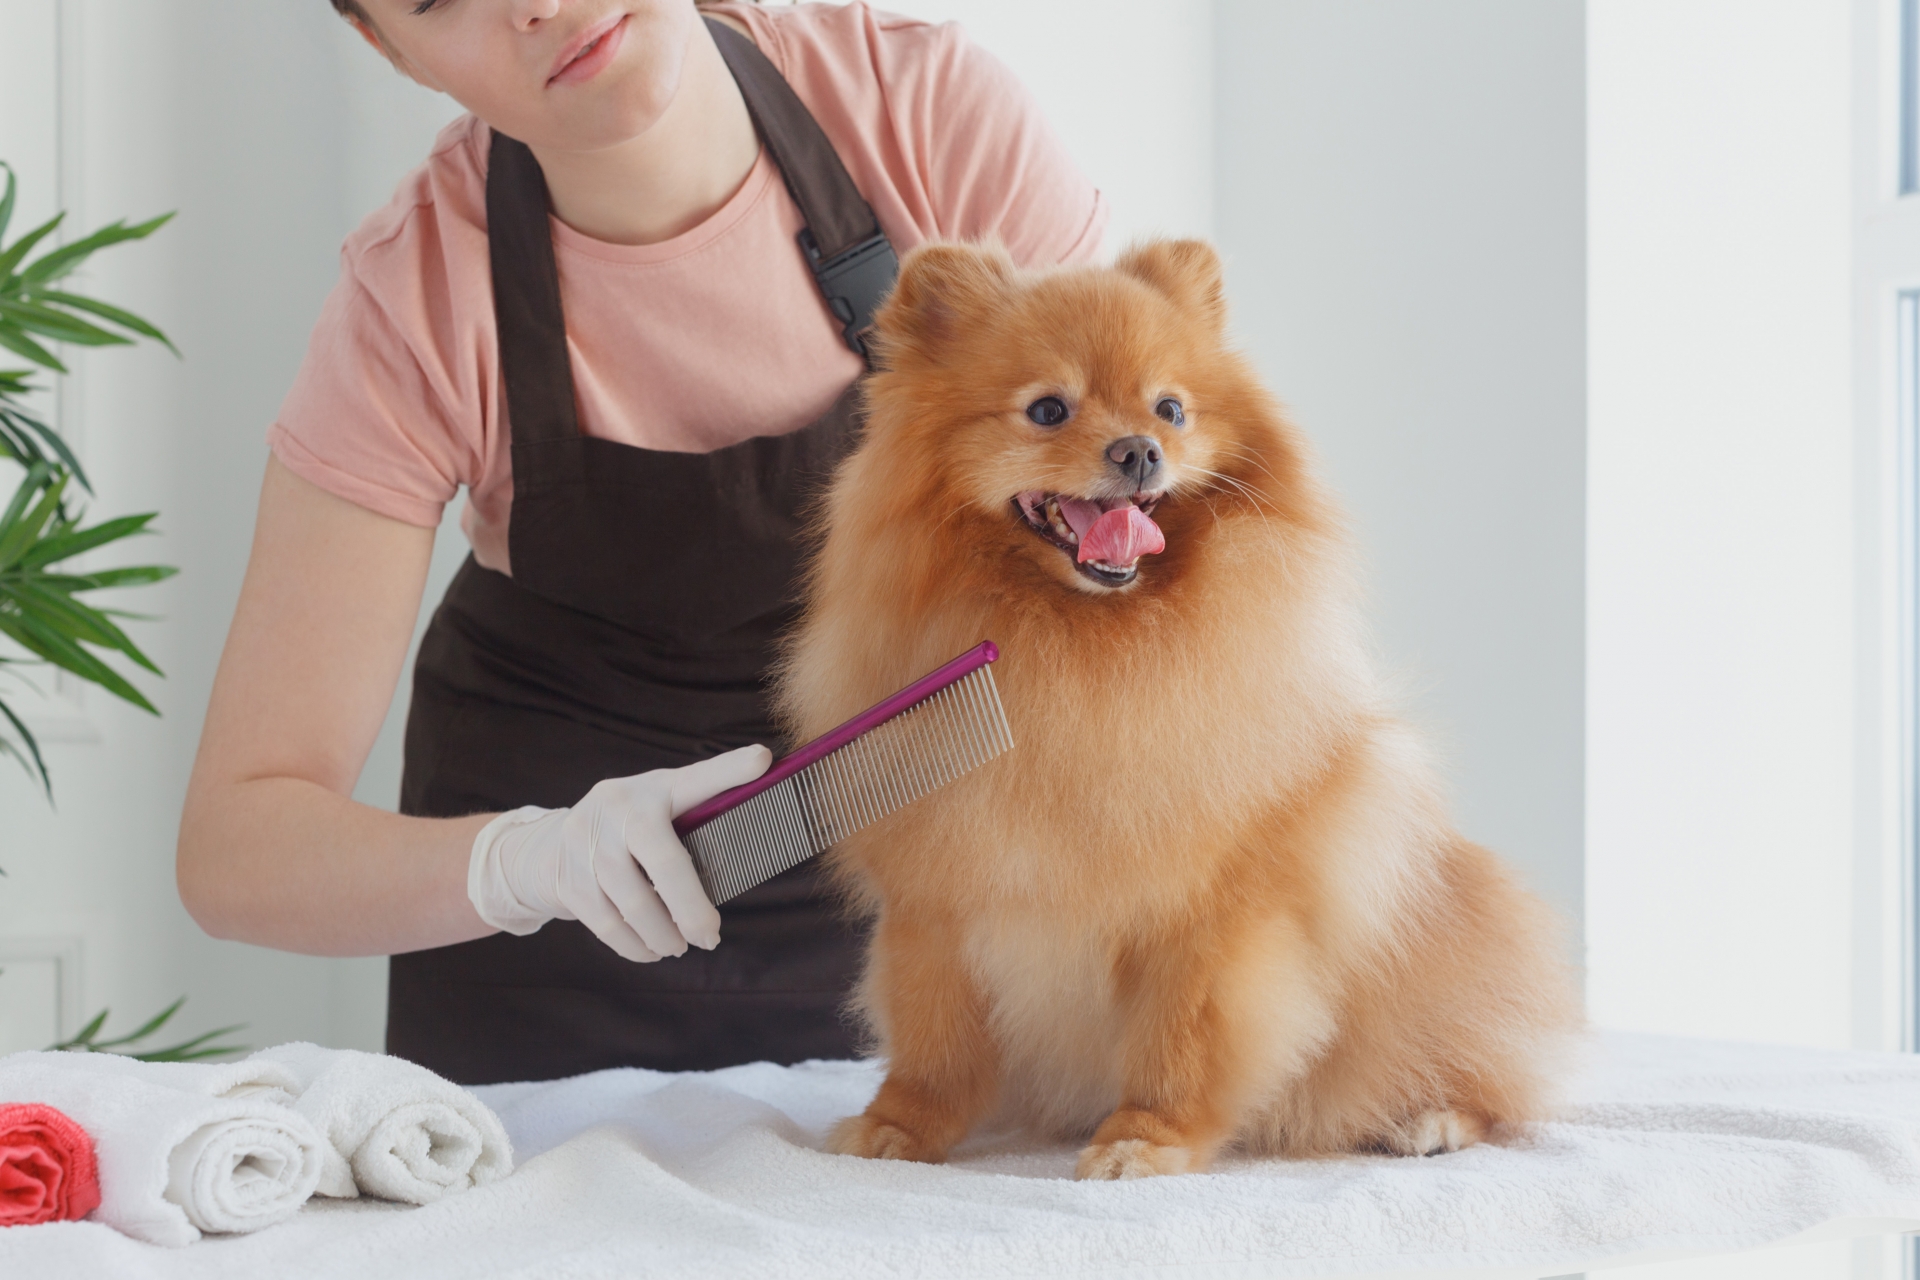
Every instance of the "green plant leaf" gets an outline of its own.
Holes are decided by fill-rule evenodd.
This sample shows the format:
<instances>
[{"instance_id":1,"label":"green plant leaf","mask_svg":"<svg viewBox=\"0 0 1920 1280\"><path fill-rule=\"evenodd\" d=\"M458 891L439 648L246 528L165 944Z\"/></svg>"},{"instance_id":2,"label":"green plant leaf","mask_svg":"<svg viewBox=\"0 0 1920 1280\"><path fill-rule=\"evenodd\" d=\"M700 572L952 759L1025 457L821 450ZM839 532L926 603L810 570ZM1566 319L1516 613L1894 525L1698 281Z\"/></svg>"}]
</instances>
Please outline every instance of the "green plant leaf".
<instances>
[{"instance_id":1,"label":"green plant leaf","mask_svg":"<svg viewBox=\"0 0 1920 1280\"><path fill-rule=\"evenodd\" d=\"M10 595L21 608L23 617L51 627L69 640L120 653L155 675L164 675L104 612L36 581L0 583L0 599Z\"/></svg>"},{"instance_id":2,"label":"green plant leaf","mask_svg":"<svg viewBox=\"0 0 1920 1280\"><path fill-rule=\"evenodd\" d=\"M125 701L155 715L160 713L143 695L122 676L71 638L32 615L12 615L0 610L0 632L7 635L38 656L95 684Z\"/></svg>"},{"instance_id":3,"label":"green plant leaf","mask_svg":"<svg viewBox=\"0 0 1920 1280\"><path fill-rule=\"evenodd\" d=\"M64 486L64 477L46 487L37 504L21 515L22 495L31 496L33 477L31 471L27 480L23 482L4 516L0 516L0 573L10 569L18 558L27 552L52 518L59 513Z\"/></svg>"},{"instance_id":4,"label":"green plant leaf","mask_svg":"<svg viewBox=\"0 0 1920 1280\"><path fill-rule=\"evenodd\" d=\"M63 277L76 268L93 253L112 244L145 238L174 217L171 212L130 227L120 220L99 229L87 236L45 255L19 273L20 282L30 286L44 284Z\"/></svg>"},{"instance_id":5,"label":"green plant leaf","mask_svg":"<svg viewBox=\"0 0 1920 1280\"><path fill-rule=\"evenodd\" d=\"M137 1060L153 1062L191 1062L247 1052L247 1045L213 1045L209 1042L242 1030L246 1024L235 1024L208 1032L181 1043L163 1048L131 1054Z\"/></svg>"},{"instance_id":6,"label":"green plant leaf","mask_svg":"<svg viewBox=\"0 0 1920 1280\"><path fill-rule=\"evenodd\" d=\"M186 998L184 994L132 1033L115 1039L97 1042L94 1047L98 1049L104 1049L132 1043L151 1035L166 1023L185 1003Z\"/></svg>"},{"instance_id":7,"label":"green plant leaf","mask_svg":"<svg viewBox=\"0 0 1920 1280\"><path fill-rule=\"evenodd\" d=\"M49 426L26 413L0 402L0 437L6 437L9 449L19 461L30 463L43 457L35 446L35 439L44 444L87 492L93 491L81 465L62 437ZM11 438L18 432L18 443ZM21 458L22 453L36 456Z\"/></svg>"},{"instance_id":8,"label":"green plant leaf","mask_svg":"<svg viewBox=\"0 0 1920 1280\"><path fill-rule=\"evenodd\" d=\"M178 569L171 566L134 566L87 573L79 578L85 585L71 588L76 591L101 589L157 583L177 575ZM112 616L151 619L146 615L139 615L113 610L102 610Z\"/></svg>"},{"instance_id":9,"label":"green plant leaf","mask_svg":"<svg viewBox=\"0 0 1920 1280\"><path fill-rule=\"evenodd\" d=\"M38 243L55 230L64 218L64 212L55 215L45 223L24 235L11 246L0 252L0 288L6 287L11 281L17 266Z\"/></svg>"},{"instance_id":10,"label":"green plant leaf","mask_svg":"<svg viewBox=\"0 0 1920 1280\"><path fill-rule=\"evenodd\" d=\"M158 1032L186 1002L183 995L131 1034L104 1040L97 1039L109 1013L104 1009L73 1037L50 1046L49 1051L84 1052L119 1052ZM246 1052L247 1045L218 1045L210 1042L244 1029L244 1023L212 1030L174 1045L124 1054L134 1060L154 1062L189 1062L229 1056Z\"/></svg>"},{"instance_id":11,"label":"green plant leaf","mask_svg":"<svg viewBox=\"0 0 1920 1280\"><path fill-rule=\"evenodd\" d=\"M43 367L63 374L69 372L66 366L50 352L8 324L0 323L0 345L5 347Z\"/></svg>"},{"instance_id":12,"label":"green plant leaf","mask_svg":"<svg viewBox=\"0 0 1920 1280\"><path fill-rule=\"evenodd\" d=\"M36 571L33 580L46 587L69 596L129 583L103 581L99 575L58 574ZM131 580L130 585L145 585L173 576L178 571L166 566L133 566L131 571L139 575ZM89 604L88 607L96 609L105 617L157 622L161 616ZM102 570L103 574L124 572Z\"/></svg>"},{"instance_id":13,"label":"green plant leaf","mask_svg":"<svg viewBox=\"0 0 1920 1280\"><path fill-rule=\"evenodd\" d=\"M65 1048L76 1045L86 1045L91 1044L93 1037L97 1035L103 1026L109 1014L109 1010L104 1008L78 1033L69 1041L54 1047Z\"/></svg>"},{"instance_id":14,"label":"green plant leaf","mask_svg":"<svg viewBox=\"0 0 1920 1280\"><path fill-rule=\"evenodd\" d=\"M8 580L0 578L0 599L11 597L25 616L34 617L55 627L70 639L110 650L122 650L123 644L129 643L112 622L90 606L76 600L38 575Z\"/></svg>"},{"instance_id":15,"label":"green plant leaf","mask_svg":"<svg viewBox=\"0 0 1920 1280\"><path fill-rule=\"evenodd\" d=\"M35 495L57 480L55 469L44 463L39 463L30 467L26 476L22 479L4 512L0 512L0 534L11 527L18 521Z\"/></svg>"},{"instance_id":16,"label":"green plant leaf","mask_svg":"<svg viewBox=\"0 0 1920 1280\"><path fill-rule=\"evenodd\" d=\"M233 1026L205 1032L189 1040L180 1040L179 1044L171 1044L162 1050L147 1050L142 1054L133 1054L141 1061L190 1061L191 1057L181 1055L191 1055L209 1040L216 1040L246 1027L246 1023L237 1023ZM119 1040L108 1040L108 1045L131 1044L136 1040L143 1040L154 1031L140 1031ZM239 1046L222 1050L201 1050L206 1054L233 1054ZM173 1008L186 1004L186 996L180 996ZM167 1013L172 1014L174 1009L167 1009Z\"/></svg>"},{"instance_id":17,"label":"green plant leaf","mask_svg":"<svg viewBox=\"0 0 1920 1280\"><path fill-rule=\"evenodd\" d=\"M149 322L132 313L86 297L53 291L35 291L35 300L91 313L147 337L159 341L177 356L180 354L163 332Z\"/></svg>"},{"instance_id":18,"label":"green plant leaf","mask_svg":"<svg viewBox=\"0 0 1920 1280\"><path fill-rule=\"evenodd\" d=\"M151 521L157 518L157 512L117 518L92 527L46 537L19 558L16 565L21 568L35 568L73 557L93 548L143 532Z\"/></svg>"},{"instance_id":19,"label":"green plant leaf","mask_svg":"<svg viewBox=\"0 0 1920 1280\"><path fill-rule=\"evenodd\" d=\"M25 616L34 616L60 629L63 634L74 640L117 651L154 674L163 674L104 613L34 579L9 582L0 577L0 597L11 595L20 602Z\"/></svg>"},{"instance_id":20,"label":"green plant leaf","mask_svg":"<svg viewBox=\"0 0 1920 1280\"><path fill-rule=\"evenodd\" d=\"M58 590L49 588L43 580L17 578L11 581L0 579L0 601L11 600L17 611L16 616L51 626L67 639L111 650L120 648L107 621L90 616L94 611Z\"/></svg>"},{"instance_id":21,"label":"green plant leaf","mask_svg":"<svg viewBox=\"0 0 1920 1280\"><path fill-rule=\"evenodd\" d=\"M35 437L13 425L6 415L0 413L0 457L13 461L24 467L47 460L46 451Z\"/></svg>"},{"instance_id":22,"label":"green plant leaf","mask_svg":"<svg viewBox=\"0 0 1920 1280\"><path fill-rule=\"evenodd\" d=\"M58 478L55 469L43 463L31 468L18 486L7 508L0 515L0 530L4 530L20 517L35 494L56 482Z\"/></svg>"},{"instance_id":23,"label":"green plant leaf","mask_svg":"<svg viewBox=\"0 0 1920 1280\"><path fill-rule=\"evenodd\" d=\"M170 566L132 565L90 573L58 573L50 569L96 548L148 531L152 514L123 517L84 529L66 494L70 478L91 493L90 481L72 450L54 429L24 407L37 368L64 374L69 370L51 347L60 342L91 346L129 345L137 338L153 339L180 354L158 326L130 311L85 295L52 287L103 248L145 238L173 219L170 213L130 226L123 218L66 245L40 249L65 222L61 213L6 244L19 186L14 168L0 160L5 192L0 195L0 351L18 356L34 368L0 370L0 459L21 463L27 473L0 512L0 634L34 658L95 684L131 704L158 715L155 706L105 659L114 652L156 675L160 671L115 621L141 617L123 610L98 608L77 598L84 592L153 584L176 573ZM50 777L37 743L17 713L0 701L0 754L12 755L38 775L51 801ZM223 1055L235 1050L212 1042L234 1029L230 1028L150 1053L178 1061ZM178 1001L149 1024L112 1045L130 1044L156 1031L179 1006ZM68 1047L92 1048L106 1017L103 1010ZM0 674L16 676L21 659L0 655Z\"/></svg>"},{"instance_id":24,"label":"green plant leaf","mask_svg":"<svg viewBox=\"0 0 1920 1280\"><path fill-rule=\"evenodd\" d=\"M0 323L8 323L30 332L56 340L86 346L131 345L132 340L48 307L28 302L10 302L0 297Z\"/></svg>"},{"instance_id":25,"label":"green plant leaf","mask_svg":"<svg viewBox=\"0 0 1920 1280\"><path fill-rule=\"evenodd\" d=\"M212 1059L242 1055L250 1051L250 1045L222 1045L191 1052L182 1052L179 1047L129 1055L136 1060L154 1062L199 1062ZM239 1024L234 1027L223 1029L222 1033L243 1029L246 1024Z\"/></svg>"},{"instance_id":26,"label":"green plant leaf","mask_svg":"<svg viewBox=\"0 0 1920 1280\"><path fill-rule=\"evenodd\" d=\"M37 773L40 783L50 802L52 798L50 776L34 735L4 700L0 700L0 716L6 719L25 746L27 754L23 755L8 739L0 736L0 752L15 757L26 767L30 775Z\"/></svg>"}]
</instances>

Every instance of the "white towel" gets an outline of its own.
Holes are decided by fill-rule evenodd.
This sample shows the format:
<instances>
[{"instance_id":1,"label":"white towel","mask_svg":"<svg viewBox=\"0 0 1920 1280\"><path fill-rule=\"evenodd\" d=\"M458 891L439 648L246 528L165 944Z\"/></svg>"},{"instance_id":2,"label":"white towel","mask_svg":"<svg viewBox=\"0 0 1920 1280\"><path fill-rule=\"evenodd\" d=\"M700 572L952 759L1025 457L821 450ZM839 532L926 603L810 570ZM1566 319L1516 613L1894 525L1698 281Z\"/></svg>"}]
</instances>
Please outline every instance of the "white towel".
<instances>
[{"instance_id":1,"label":"white towel","mask_svg":"<svg viewBox=\"0 0 1920 1280\"><path fill-rule=\"evenodd\" d=\"M0 1102L29 1101L52 1105L82 1126L95 1141L103 1202L89 1217L149 1243L176 1246L192 1243L204 1232L247 1233L286 1220L311 1196L319 1177L323 1142L313 1125L286 1105L292 1074L272 1064L200 1074L171 1070L107 1054L21 1053L0 1058Z\"/></svg>"},{"instance_id":2,"label":"white towel","mask_svg":"<svg viewBox=\"0 0 1920 1280\"><path fill-rule=\"evenodd\" d=\"M1720 1253L1775 1243L1823 1224L1833 1233L1920 1228L1920 1056L1813 1051L1610 1035L1591 1075L1573 1084L1568 1114L1518 1142L1421 1159L1369 1156L1304 1162L1227 1157L1211 1173L1119 1183L1073 1183L1073 1148L976 1141L945 1167L859 1160L820 1151L830 1124L867 1102L880 1077L873 1064L758 1065L682 1076L615 1070L556 1083L481 1087L474 1091L500 1114L522 1160L513 1176L415 1210L362 1200L317 1200L287 1225L192 1251L155 1251L89 1222L0 1230L0 1276L141 1276L145 1280L361 1279L370 1273L426 1280L502 1277L847 1280L913 1275L921 1280L1175 1276L1206 1280L1423 1272L1521 1279L1687 1254Z\"/></svg>"},{"instance_id":3,"label":"white towel","mask_svg":"<svg viewBox=\"0 0 1920 1280\"><path fill-rule=\"evenodd\" d=\"M385 1055L330 1049L301 1041L258 1052L248 1063L279 1066L293 1074L296 1109L312 1121L328 1142L318 1194L350 1198L360 1194L416 1204L428 1204L451 1193L494 1181L512 1172L512 1150L499 1119L472 1094L417 1064Z\"/></svg>"},{"instance_id":4,"label":"white towel","mask_svg":"<svg viewBox=\"0 0 1920 1280\"><path fill-rule=\"evenodd\" d=\"M258 1057L232 1062L147 1062L115 1053L67 1054L62 1060L70 1069L114 1073L155 1084L214 1097L235 1098L252 1097L289 1104L298 1088L297 1075L286 1065Z\"/></svg>"}]
</instances>

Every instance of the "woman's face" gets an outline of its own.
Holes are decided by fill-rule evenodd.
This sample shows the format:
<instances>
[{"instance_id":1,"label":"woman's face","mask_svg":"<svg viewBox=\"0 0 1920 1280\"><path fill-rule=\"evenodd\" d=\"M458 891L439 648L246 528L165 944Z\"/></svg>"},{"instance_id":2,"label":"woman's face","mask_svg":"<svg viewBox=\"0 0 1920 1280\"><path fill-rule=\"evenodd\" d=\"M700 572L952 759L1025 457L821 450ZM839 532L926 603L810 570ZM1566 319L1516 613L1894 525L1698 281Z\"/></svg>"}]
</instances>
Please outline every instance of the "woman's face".
<instances>
[{"instance_id":1,"label":"woman's face","mask_svg":"<svg viewBox=\"0 0 1920 1280\"><path fill-rule=\"evenodd\" d=\"M361 29L402 71L423 85L447 93L490 126L533 147L565 151L591 151L618 145L646 132L659 120L679 90L689 40L699 24L693 0L360 0L375 29Z\"/></svg>"}]
</instances>

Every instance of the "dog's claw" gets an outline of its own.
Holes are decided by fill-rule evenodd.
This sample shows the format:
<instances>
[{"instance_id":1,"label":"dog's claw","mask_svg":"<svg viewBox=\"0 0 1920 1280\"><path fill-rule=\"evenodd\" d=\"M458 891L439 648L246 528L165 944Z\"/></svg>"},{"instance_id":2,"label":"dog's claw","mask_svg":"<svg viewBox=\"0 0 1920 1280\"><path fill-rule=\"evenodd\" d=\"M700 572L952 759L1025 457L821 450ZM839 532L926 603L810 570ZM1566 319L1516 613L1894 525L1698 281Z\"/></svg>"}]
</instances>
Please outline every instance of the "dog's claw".
<instances>
[{"instance_id":1,"label":"dog's claw","mask_svg":"<svg viewBox=\"0 0 1920 1280\"><path fill-rule=\"evenodd\" d=\"M934 1148L899 1126L864 1113L841 1121L829 1135L826 1146L829 1153L875 1159L889 1159L928 1163L942 1163L946 1152Z\"/></svg>"},{"instance_id":2,"label":"dog's claw","mask_svg":"<svg viewBox=\"0 0 1920 1280\"><path fill-rule=\"evenodd\" d=\"M1194 1152L1186 1147L1164 1146L1141 1139L1122 1139L1088 1146L1081 1151L1076 1165L1075 1178L1081 1180L1119 1180L1185 1173L1194 1166Z\"/></svg>"},{"instance_id":3,"label":"dog's claw","mask_svg":"<svg viewBox=\"0 0 1920 1280\"><path fill-rule=\"evenodd\" d=\"M1476 1116L1448 1109L1427 1111L1412 1118L1404 1125L1386 1135L1385 1145L1397 1154L1409 1156L1423 1156L1453 1152L1475 1144L1486 1137L1486 1125Z\"/></svg>"}]
</instances>

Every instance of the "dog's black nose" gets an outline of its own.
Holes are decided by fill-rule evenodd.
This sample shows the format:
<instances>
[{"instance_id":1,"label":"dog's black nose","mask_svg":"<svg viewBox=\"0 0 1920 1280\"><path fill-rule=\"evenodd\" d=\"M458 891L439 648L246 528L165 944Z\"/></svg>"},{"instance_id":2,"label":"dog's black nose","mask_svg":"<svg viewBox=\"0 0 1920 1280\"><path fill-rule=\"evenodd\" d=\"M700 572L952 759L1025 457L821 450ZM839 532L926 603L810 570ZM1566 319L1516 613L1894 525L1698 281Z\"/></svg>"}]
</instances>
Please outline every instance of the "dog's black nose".
<instances>
[{"instance_id":1,"label":"dog's black nose","mask_svg":"<svg viewBox=\"0 0 1920 1280\"><path fill-rule=\"evenodd\" d=\"M1111 465L1132 480L1134 492L1149 490L1159 478L1163 457L1162 447L1157 440L1149 436L1135 435L1116 440L1106 447L1106 455Z\"/></svg>"}]
</instances>

